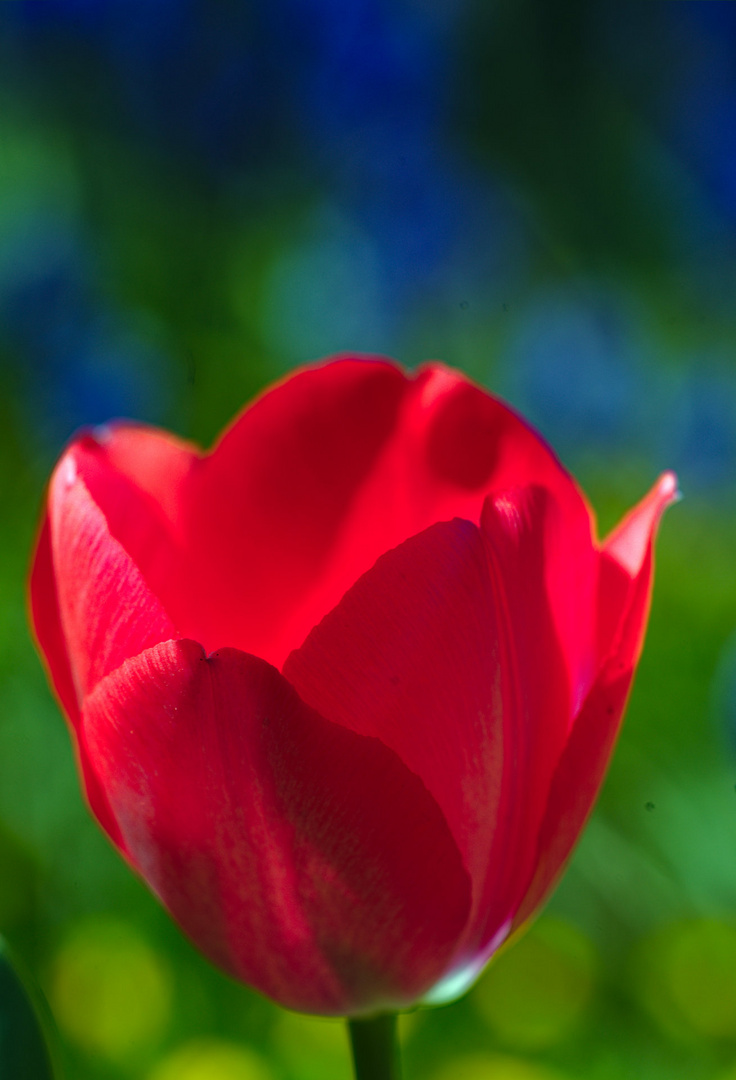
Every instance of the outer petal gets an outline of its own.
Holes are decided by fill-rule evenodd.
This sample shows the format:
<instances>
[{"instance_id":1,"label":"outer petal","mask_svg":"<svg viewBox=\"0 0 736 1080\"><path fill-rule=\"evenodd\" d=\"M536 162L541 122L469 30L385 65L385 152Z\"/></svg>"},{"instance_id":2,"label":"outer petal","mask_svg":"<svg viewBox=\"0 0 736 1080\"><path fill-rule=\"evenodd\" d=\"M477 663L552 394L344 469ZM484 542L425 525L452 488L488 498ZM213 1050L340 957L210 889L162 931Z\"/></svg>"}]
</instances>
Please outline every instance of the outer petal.
<instances>
[{"instance_id":1,"label":"outer petal","mask_svg":"<svg viewBox=\"0 0 736 1080\"><path fill-rule=\"evenodd\" d=\"M545 586L545 531L550 499L542 489L535 489L487 506L482 529L461 519L435 525L381 557L288 659L283 670L305 701L331 719L355 731L376 735L422 778L444 812L473 881L474 906L464 937L458 940L458 962L484 947L509 917L530 874L536 837L553 771L567 734L569 715L568 686Z\"/></svg>"},{"instance_id":2,"label":"outer petal","mask_svg":"<svg viewBox=\"0 0 736 1080\"><path fill-rule=\"evenodd\" d=\"M139 571L121 544L110 535L106 519L91 496L77 469L76 451L73 447L61 460L52 478L49 494L50 549L60 625L69 667L63 665L57 624L54 619L52 594L48 598L49 628L41 630L52 642L53 663L58 673L60 689L69 701L70 716L74 715L67 678L70 672L78 705L101 677L117 667L127 658L160 641L177 635L166 613L146 585ZM48 586L48 547L44 538L39 554L39 584Z\"/></svg>"},{"instance_id":3,"label":"outer petal","mask_svg":"<svg viewBox=\"0 0 736 1080\"><path fill-rule=\"evenodd\" d=\"M51 545L51 536L48 514L44 514L35 552L30 582L30 600L33 628L52 684L59 700L72 725L76 726L79 718L79 706L62 627Z\"/></svg>"},{"instance_id":4,"label":"outer petal","mask_svg":"<svg viewBox=\"0 0 736 1080\"><path fill-rule=\"evenodd\" d=\"M504 769L505 791L494 841L496 850L486 881L482 906L486 921L481 920L474 948L483 952L496 938L502 914L505 919L516 908L533 867L536 854L535 840L545 811L551 780L568 736L574 691L569 683L552 603L547 587L549 552L561 550L563 522L554 499L543 488L533 487L486 503L482 520L483 537L500 609L504 611L507 637L505 669L515 685L516 708L507 710L505 743L514 749ZM498 897L503 895L503 908L498 908Z\"/></svg>"},{"instance_id":5,"label":"outer petal","mask_svg":"<svg viewBox=\"0 0 736 1080\"><path fill-rule=\"evenodd\" d=\"M478 524L486 495L535 482L551 491L566 523L566 543L558 557L549 552L548 585L572 683L589 685L592 669L587 649L595 580L589 511L575 484L542 440L506 407L458 373L430 364L410 378L396 365L384 361L345 359L297 372L246 409L211 453L197 458L187 446L161 433L123 426L112 427L96 445L89 440L79 467L113 534L132 557L145 580L183 634L202 641L208 650L227 643L262 656L278 666L380 555L436 522L459 516Z\"/></svg>"},{"instance_id":6,"label":"outer petal","mask_svg":"<svg viewBox=\"0 0 736 1080\"><path fill-rule=\"evenodd\" d=\"M611 653L621 649L632 654L636 664L642 647L648 609L644 611L641 622L632 626L624 617L634 601L634 596L641 587L640 580L644 564L651 554L653 540L660 518L666 506L679 498L676 476L671 472L665 472L644 499L630 511L608 537L602 547L597 606L598 648L601 664ZM616 639L625 626L631 626L630 632L635 634L635 640L621 643ZM646 596L649 597L651 568L646 579Z\"/></svg>"},{"instance_id":7,"label":"outer petal","mask_svg":"<svg viewBox=\"0 0 736 1080\"><path fill-rule=\"evenodd\" d=\"M30 584L30 599L33 627L52 685L73 729L74 745L78 753L78 731L80 711L62 628L52 556L49 521L47 514L43 520L35 552ZM125 845L110 810L107 798L87 764L85 757L77 753L86 795L91 808L115 843L124 851Z\"/></svg>"},{"instance_id":8,"label":"outer petal","mask_svg":"<svg viewBox=\"0 0 736 1080\"><path fill-rule=\"evenodd\" d=\"M382 742L337 727L306 706L276 669L257 658L227 648L208 659L196 642L161 643L101 681L85 703L83 719L86 753L109 801L133 862L183 927L216 963L292 1008L323 1013L347 1013L401 1006L415 999L439 975L468 916L469 882L443 816L424 786Z\"/></svg>"},{"instance_id":9,"label":"outer petal","mask_svg":"<svg viewBox=\"0 0 736 1080\"><path fill-rule=\"evenodd\" d=\"M172 621L180 627L187 620L190 605L186 602L191 574L185 525L188 479L200 457L194 449L167 433L137 425L115 423L78 439L68 451L78 474L104 518L106 529L132 560L148 589L164 607Z\"/></svg>"},{"instance_id":10,"label":"outer petal","mask_svg":"<svg viewBox=\"0 0 736 1080\"><path fill-rule=\"evenodd\" d=\"M157 430L140 424L118 422L97 429L87 445L91 453L97 455L108 467L142 496L142 505L155 508L176 539L181 528L182 496L189 474L200 455L196 447L167 432ZM124 546L136 545L141 542L123 534L124 530L134 530L141 527L141 523L124 515L119 506L114 529ZM92 488L94 483L93 477L87 474L88 485ZM109 510L114 514L117 507L110 505Z\"/></svg>"},{"instance_id":11,"label":"outer petal","mask_svg":"<svg viewBox=\"0 0 736 1080\"><path fill-rule=\"evenodd\" d=\"M666 506L678 497L676 479L672 473L663 475L649 494L621 523L604 545L602 556L600 607L601 623L610 620L600 632L600 640L609 642L609 651L581 710L555 774L543 823L539 835L536 871L514 921L514 927L521 926L541 904L556 882L592 808L613 750L641 649L650 604L653 561L653 541L660 518Z\"/></svg>"}]
</instances>

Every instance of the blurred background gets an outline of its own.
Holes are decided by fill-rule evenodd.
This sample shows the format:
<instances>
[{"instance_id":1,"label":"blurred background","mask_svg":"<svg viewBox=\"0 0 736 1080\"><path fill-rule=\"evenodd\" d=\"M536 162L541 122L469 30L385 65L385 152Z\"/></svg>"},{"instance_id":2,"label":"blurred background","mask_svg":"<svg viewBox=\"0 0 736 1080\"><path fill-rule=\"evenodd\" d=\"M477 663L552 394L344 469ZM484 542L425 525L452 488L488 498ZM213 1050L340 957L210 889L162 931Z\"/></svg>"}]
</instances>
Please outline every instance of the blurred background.
<instances>
[{"instance_id":1,"label":"blurred background","mask_svg":"<svg viewBox=\"0 0 736 1080\"><path fill-rule=\"evenodd\" d=\"M74 1080L349 1080L348 1046L340 1024L290 1015L212 970L187 943L105 841L82 804L63 720L48 689L26 628L24 580L45 480L64 443L78 426L122 415L161 424L205 446L251 395L295 365L338 351L386 352L407 365L442 358L509 400L540 428L587 489L604 534L666 466L677 469L685 499L663 522L650 633L623 734L600 804L558 892L528 937L498 960L463 1001L402 1018L407 1080L736 1079L736 4L709 2L608 3L598 0L10 0L0 9L0 929L33 971L51 1002Z\"/></svg>"}]
</instances>

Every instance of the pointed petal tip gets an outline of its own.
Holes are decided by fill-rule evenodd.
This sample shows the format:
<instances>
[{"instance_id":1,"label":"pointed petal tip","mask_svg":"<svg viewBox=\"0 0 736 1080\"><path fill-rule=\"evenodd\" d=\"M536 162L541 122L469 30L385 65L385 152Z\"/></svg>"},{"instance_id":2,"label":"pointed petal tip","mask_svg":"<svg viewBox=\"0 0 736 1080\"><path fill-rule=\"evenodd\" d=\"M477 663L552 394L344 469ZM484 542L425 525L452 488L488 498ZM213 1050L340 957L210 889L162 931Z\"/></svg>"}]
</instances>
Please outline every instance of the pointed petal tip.
<instances>
[{"instance_id":1,"label":"pointed petal tip","mask_svg":"<svg viewBox=\"0 0 736 1080\"><path fill-rule=\"evenodd\" d=\"M655 491L659 498L663 509L672 504L680 501L683 497L678 485L678 481L676 473L672 470L668 470L661 475L655 487Z\"/></svg>"},{"instance_id":2,"label":"pointed petal tip","mask_svg":"<svg viewBox=\"0 0 736 1080\"><path fill-rule=\"evenodd\" d=\"M662 515L668 507L682 500L683 496L679 488L677 475L674 471L668 470L660 475L656 483L637 509L644 511L643 516L648 519L650 532L656 530Z\"/></svg>"},{"instance_id":3,"label":"pointed petal tip","mask_svg":"<svg viewBox=\"0 0 736 1080\"><path fill-rule=\"evenodd\" d=\"M660 477L648 494L625 517L604 542L603 549L611 556L633 577L640 571L648 546L656 530L665 508L683 498L678 487L677 475L672 471L666 471Z\"/></svg>"}]
</instances>

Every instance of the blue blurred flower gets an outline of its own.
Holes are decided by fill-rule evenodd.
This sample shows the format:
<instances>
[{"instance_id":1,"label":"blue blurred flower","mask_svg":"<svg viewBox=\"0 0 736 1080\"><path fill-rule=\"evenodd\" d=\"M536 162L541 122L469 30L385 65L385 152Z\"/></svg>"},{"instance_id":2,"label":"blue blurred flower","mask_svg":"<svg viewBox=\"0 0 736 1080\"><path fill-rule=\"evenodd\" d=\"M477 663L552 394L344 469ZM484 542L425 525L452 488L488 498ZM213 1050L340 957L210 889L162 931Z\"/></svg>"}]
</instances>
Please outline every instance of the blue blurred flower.
<instances>
[{"instance_id":1,"label":"blue blurred flower","mask_svg":"<svg viewBox=\"0 0 736 1080\"><path fill-rule=\"evenodd\" d=\"M80 425L101 423L113 416L128 416L149 420L162 419L165 403L160 377L163 357L151 334L135 326L135 313L118 313L96 286L90 256L72 224L57 217L30 214L18 226L14 237L5 236L0 255L0 322L4 349L16 357L23 397L46 441L56 448Z\"/></svg>"},{"instance_id":2,"label":"blue blurred flower","mask_svg":"<svg viewBox=\"0 0 736 1080\"><path fill-rule=\"evenodd\" d=\"M736 488L736 373L730 371L726 365L716 366L701 356L693 358L673 397L663 452L680 477L684 486L695 494L704 494L715 488Z\"/></svg>"},{"instance_id":3,"label":"blue blurred flower","mask_svg":"<svg viewBox=\"0 0 736 1080\"><path fill-rule=\"evenodd\" d=\"M638 366L639 330L636 321L615 295L579 284L540 291L521 309L502 357L505 391L555 445L563 449L621 447L626 440L630 448L635 445L642 412L643 390Z\"/></svg>"},{"instance_id":4,"label":"blue blurred flower","mask_svg":"<svg viewBox=\"0 0 736 1080\"><path fill-rule=\"evenodd\" d=\"M321 171L333 198L369 234L376 248L387 292L399 307L411 301L449 255L462 227L476 215L479 192L461 181L459 171L453 171L449 140L443 128L451 81L447 36L463 7L458 3L442 22L432 17L427 9L363 0L344 5L334 0L292 0L277 7L279 21L285 13L291 37L303 45L295 54L295 97Z\"/></svg>"},{"instance_id":5,"label":"blue blurred flower","mask_svg":"<svg viewBox=\"0 0 736 1080\"><path fill-rule=\"evenodd\" d=\"M453 73L450 66L452 31L464 8L463 0L444 10L400 0L281 0L257 5L211 4L203 0L107 0L102 4L78 0L23 0L0 13L0 26L23 37L28 71L55 63L54 80L61 88L78 80L79 49L87 48L89 90L107 108L106 126L131 138L148 158L173 154L187 183L200 175L236 190L240 177L287 177L286 183L312 186L371 239L385 290L396 313L413 302L456 251L459 238L481 217L489 185L468 183L455 166L449 131L445 130Z\"/></svg>"},{"instance_id":6,"label":"blue blurred flower","mask_svg":"<svg viewBox=\"0 0 736 1080\"><path fill-rule=\"evenodd\" d=\"M330 354L342 352L391 352L392 335L395 331L394 314L388 301L377 252L369 236L332 206L326 205L314 211L293 243L276 256L264 281L260 331L267 346L280 357L284 368Z\"/></svg>"},{"instance_id":7,"label":"blue blurred flower","mask_svg":"<svg viewBox=\"0 0 736 1080\"><path fill-rule=\"evenodd\" d=\"M736 8L735 4L689 1L675 4L660 3L622 9L606 8L605 30L608 38L608 57L620 88L627 97L635 96L646 120L653 125L686 172L696 200L703 197L732 223L736 214L736 69L733 58L736 45ZM656 53L652 53L652 41L657 43ZM610 30L614 29L615 51Z\"/></svg>"},{"instance_id":8,"label":"blue blurred flower","mask_svg":"<svg viewBox=\"0 0 736 1080\"><path fill-rule=\"evenodd\" d=\"M25 0L4 6L0 14L1 30L23 42L23 60L30 74L50 67L60 93L80 82L80 65L88 96L107 111L105 125L141 143L149 155L169 154L185 163L192 178L203 173L213 179L226 179L245 161L257 167L256 154L268 158L268 145L278 111L278 62L259 35L257 11L245 4L212 5L203 0L106 0L101 4L91 0Z\"/></svg>"}]
</instances>

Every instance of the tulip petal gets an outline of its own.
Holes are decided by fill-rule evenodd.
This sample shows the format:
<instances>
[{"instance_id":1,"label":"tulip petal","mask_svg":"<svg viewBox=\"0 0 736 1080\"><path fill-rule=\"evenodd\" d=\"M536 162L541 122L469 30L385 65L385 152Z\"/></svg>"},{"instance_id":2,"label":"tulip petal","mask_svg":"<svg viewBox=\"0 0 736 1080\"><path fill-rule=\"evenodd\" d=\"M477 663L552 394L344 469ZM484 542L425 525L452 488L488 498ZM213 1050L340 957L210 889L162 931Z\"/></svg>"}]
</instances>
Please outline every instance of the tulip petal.
<instances>
[{"instance_id":1,"label":"tulip petal","mask_svg":"<svg viewBox=\"0 0 736 1080\"><path fill-rule=\"evenodd\" d=\"M198 643L164 642L131 661L99 683L85 703L83 717L86 753L108 797L132 860L181 925L216 963L292 1008L330 1014L398 1006L412 1000L437 978L468 915L470 884L444 818L423 784L377 739L357 735L327 721L305 705L283 677L264 661L229 648L207 658Z\"/></svg>"},{"instance_id":2,"label":"tulip petal","mask_svg":"<svg viewBox=\"0 0 736 1080\"><path fill-rule=\"evenodd\" d=\"M515 412L458 373L433 364L428 370L428 381L416 405L427 411L428 440L427 457L435 476L454 478L456 487L448 493L454 514L479 523L486 499L532 486L546 490L550 496L545 508L545 585L575 701L581 699L593 676L594 656L589 644L593 625L597 563L592 536L593 515L579 487L544 440ZM477 460L487 461L486 475L481 483L463 485L462 477L472 475ZM469 499L463 507L457 502L462 487L467 486ZM435 520L448 515L435 506Z\"/></svg>"},{"instance_id":3,"label":"tulip petal","mask_svg":"<svg viewBox=\"0 0 736 1080\"><path fill-rule=\"evenodd\" d=\"M397 410L409 383L399 368L389 362L345 360L297 372L246 409L210 454L200 455L166 433L127 424L112 424L99 438L87 440L78 467L107 520L112 534L132 556L147 583L184 634L203 642L209 650L227 643L281 661L290 649L282 644L284 618L321 577L350 504L395 425Z\"/></svg>"},{"instance_id":4,"label":"tulip petal","mask_svg":"<svg viewBox=\"0 0 736 1080\"><path fill-rule=\"evenodd\" d=\"M345 359L297 372L244 411L211 453L199 457L173 436L129 425L114 425L80 451L78 466L112 533L133 558L147 584L184 635L200 640L208 650L227 644L262 656L277 667L380 555L438 521L461 517L478 524L486 495L534 483L548 488L564 515L566 540L558 556L550 557L548 582L572 683L588 686L592 672L587 646L595 579L589 511L576 485L544 442L513 412L458 373L432 363L410 378L392 362Z\"/></svg>"},{"instance_id":5,"label":"tulip petal","mask_svg":"<svg viewBox=\"0 0 736 1080\"><path fill-rule=\"evenodd\" d=\"M607 553L626 570L632 579L637 577L650 551L654 534L663 513L667 506L679 498L676 475L670 471L662 474L651 490L638 505L629 512L607 538L603 546Z\"/></svg>"},{"instance_id":6,"label":"tulip petal","mask_svg":"<svg viewBox=\"0 0 736 1080\"><path fill-rule=\"evenodd\" d=\"M115 423L98 429L78 440L68 452L92 499L104 516L107 530L132 559L148 588L163 605L172 622L178 625L187 617L187 582L191 578L184 523L187 480L199 457L193 448L164 432L134 424Z\"/></svg>"},{"instance_id":7,"label":"tulip petal","mask_svg":"<svg viewBox=\"0 0 736 1080\"><path fill-rule=\"evenodd\" d=\"M500 796L504 749L502 742L503 709L510 691L503 685L504 667L499 651L499 614L480 531L473 523L458 520L435 525L381 557L310 634L303 646L289 656L283 671L305 702L329 719L353 731L380 738L417 774L440 804L473 878L483 871L487 842Z\"/></svg>"},{"instance_id":8,"label":"tulip petal","mask_svg":"<svg viewBox=\"0 0 736 1080\"><path fill-rule=\"evenodd\" d=\"M54 689L72 728L75 748L83 777L85 792L89 805L115 843L123 850L125 846L109 807L106 796L89 767L85 756L78 751L80 710L62 627L52 557L49 517L45 514L36 547L30 581L30 600L33 628Z\"/></svg>"},{"instance_id":9,"label":"tulip petal","mask_svg":"<svg viewBox=\"0 0 736 1080\"><path fill-rule=\"evenodd\" d=\"M649 494L628 514L603 547L601 569L601 616L610 622L598 636L607 643L609 651L573 727L570 738L556 770L543 823L539 833L536 870L514 921L514 928L521 926L539 906L557 881L591 811L605 774L618 733L640 653L650 605L654 538L663 510L678 497L676 480L673 474L665 473Z\"/></svg>"},{"instance_id":10,"label":"tulip petal","mask_svg":"<svg viewBox=\"0 0 736 1080\"><path fill-rule=\"evenodd\" d=\"M633 669L622 671L616 662L609 662L600 674L589 694L574 727L568 744L557 768L550 791L546 813L539 832L537 858L533 877L513 921L513 931L522 926L543 902L558 880L591 811L607 768L621 722L633 676Z\"/></svg>"},{"instance_id":11,"label":"tulip petal","mask_svg":"<svg viewBox=\"0 0 736 1080\"><path fill-rule=\"evenodd\" d=\"M96 456L99 469L103 459L109 471L127 480L133 489L143 495L149 507L155 506L157 513L163 517L174 535L179 531L182 508L181 494L194 463L200 455L196 447L167 432L136 423L118 422L95 429L93 437L86 442L88 452ZM125 515L120 507L112 531L126 548L141 542L126 536L123 531L140 527L140 523ZM91 493L96 496L94 476L80 465ZM109 474L103 478L101 471L98 478L103 482L109 482ZM114 515L116 507L112 504L108 509Z\"/></svg>"},{"instance_id":12,"label":"tulip petal","mask_svg":"<svg viewBox=\"0 0 736 1080\"><path fill-rule=\"evenodd\" d=\"M333 547L331 557L312 590L291 604L269 657L278 666L356 581L381 555L437 522L459 517L479 525L485 497L534 484L548 489L564 523L564 542L548 552L547 584L572 683L588 686L593 672L590 645L596 572L589 508L575 483L546 444L514 412L460 374L435 364L423 366L406 386L394 427L360 488L356 490Z\"/></svg>"},{"instance_id":13,"label":"tulip petal","mask_svg":"<svg viewBox=\"0 0 736 1080\"><path fill-rule=\"evenodd\" d=\"M667 506L679 499L676 476L671 472L665 472L659 479L647 495L622 520L604 542L601 549L597 607L598 613L597 639L600 662L604 662L611 651L620 648L631 652L635 664L641 651L646 623L646 610L641 621L629 631L636 635L634 642L617 644L616 638L624 626L632 625L624 617L632 602L632 597L646 560L650 558L653 538L662 515Z\"/></svg>"},{"instance_id":14,"label":"tulip petal","mask_svg":"<svg viewBox=\"0 0 736 1080\"><path fill-rule=\"evenodd\" d=\"M61 460L52 478L49 494L50 540L60 621L78 704L97 681L130 657L158 642L178 636L166 613L146 585L138 569L120 543L110 534L106 519L93 499L77 469L76 452L73 447ZM61 682L64 693L68 695L68 686Z\"/></svg>"},{"instance_id":15,"label":"tulip petal","mask_svg":"<svg viewBox=\"0 0 736 1080\"><path fill-rule=\"evenodd\" d=\"M34 555L30 583L30 602L33 627L43 659L58 699L72 725L76 727L79 717L79 706L62 627L52 555L49 519L46 513L42 523Z\"/></svg>"},{"instance_id":16,"label":"tulip petal","mask_svg":"<svg viewBox=\"0 0 736 1080\"><path fill-rule=\"evenodd\" d=\"M516 683L514 708L506 709L504 744L513 748L513 756L504 771L505 785L490 872L486 881L483 902L487 921L480 933L480 949L496 937L501 916L506 918L519 899L535 859L535 841L546 807L550 783L568 736L571 707L571 691L547 585L549 548L560 549L563 524L553 497L543 488L531 487L487 502L482 515L482 531L499 609L503 611L507 641L503 670L510 671Z\"/></svg>"},{"instance_id":17,"label":"tulip petal","mask_svg":"<svg viewBox=\"0 0 736 1080\"><path fill-rule=\"evenodd\" d=\"M482 529L462 519L435 525L380 558L311 633L303 646L289 656L283 670L302 698L323 715L353 731L377 736L420 776L444 812L474 883L474 912L467 930L476 948L480 936L497 931L526 880L551 776L566 738L569 712L568 687L544 582L545 527L551 499L543 489L533 489L487 506Z\"/></svg>"},{"instance_id":18,"label":"tulip petal","mask_svg":"<svg viewBox=\"0 0 736 1080\"><path fill-rule=\"evenodd\" d=\"M394 364L347 360L299 372L256 401L233 425L210 454L203 457L192 475L187 520L191 573L192 618L187 625L191 635L211 649L227 644L258 654L279 666L292 646L283 644L284 620L321 578L331 563L336 541L355 495L375 466L376 459L394 428L408 380Z\"/></svg>"}]
</instances>

